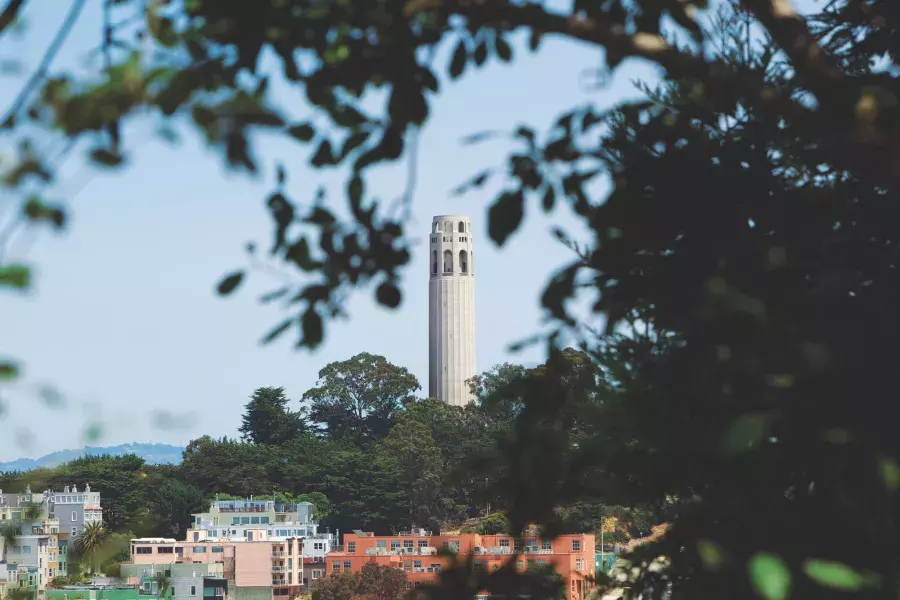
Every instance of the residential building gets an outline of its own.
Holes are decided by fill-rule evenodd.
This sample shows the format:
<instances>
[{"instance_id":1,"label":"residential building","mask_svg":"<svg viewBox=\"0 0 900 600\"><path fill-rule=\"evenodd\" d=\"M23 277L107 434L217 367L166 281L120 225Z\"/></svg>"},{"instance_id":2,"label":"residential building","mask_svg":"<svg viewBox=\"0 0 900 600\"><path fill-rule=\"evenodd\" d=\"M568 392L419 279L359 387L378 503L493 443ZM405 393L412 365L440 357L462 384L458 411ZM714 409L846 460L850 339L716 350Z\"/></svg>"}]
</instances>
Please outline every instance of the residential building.
<instances>
[{"instance_id":1,"label":"residential building","mask_svg":"<svg viewBox=\"0 0 900 600\"><path fill-rule=\"evenodd\" d=\"M178 541L168 538L140 538L131 540L131 565L123 565L123 572L134 578L134 569L141 566L168 569L173 579L181 565L186 565L204 576L222 579L227 583L226 595L233 600L270 600L272 596L289 595L289 586L298 582L297 564L300 551L300 540L272 541L266 539L216 542L212 541ZM198 584L182 582L181 587ZM173 583L178 593L178 583ZM261 537L266 532L257 532ZM202 576L191 574L192 578Z\"/></svg>"},{"instance_id":2,"label":"residential building","mask_svg":"<svg viewBox=\"0 0 900 600\"><path fill-rule=\"evenodd\" d=\"M45 491L44 495L49 505L50 512L59 522L60 531L76 536L83 532L86 525L96 522L102 522L102 510L100 493L92 491L90 485L86 485L83 491L78 491L77 486L65 486L62 492Z\"/></svg>"},{"instance_id":3,"label":"residential building","mask_svg":"<svg viewBox=\"0 0 900 600\"><path fill-rule=\"evenodd\" d=\"M475 567L492 571L514 559L519 570L541 565L552 565L565 581L568 600L583 600L591 589L595 570L595 542L592 534L563 535L551 540L532 536L518 538L508 535L491 535L465 534L437 536L428 531L421 529L392 536L378 536L360 531L344 534L343 545L328 554L326 562L326 573L357 572L366 564L371 563L402 569L407 575L410 588L437 582L439 572L454 560L472 557ZM457 556L437 555L440 549L448 550Z\"/></svg>"},{"instance_id":4,"label":"residential building","mask_svg":"<svg viewBox=\"0 0 900 600\"><path fill-rule=\"evenodd\" d=\"M319 533L312 503L281 504L271 500L255 500L251 498L247 499L214 500L207 512L194 515L194 522L187 534L187 539L194 542L209 541L255 541L288 542L293 539L301 540L300 556L289 556L286 565L277 562L277 555L286 550L273 547L273 567L286 567L285 571L273 571L273 574L284 573L284 578L275 577L275 582L285 581L284 586L291 590L299 585L302 591L307 591L311 581L324 575L325 556L337 542L336 534Z\"/></svg>"},{"instance_id":5,"label":"residential building","mask_svg":"<svg viewBox=\"0 0 900 600\"><path fill-rule=\"evenodd\" d=\"M70 537L80 535L86 525L95 522L102 522L102 509L100 505L100 493L91 491L89 484L80 493L76 486L65 486L62 492L47 490L40 493L33 493L29 484L22 493L4 493L0 489L0 524L11 524L18 535L16 544L7 549L8 573L16 573L16 585L33 587L40 592L56 576L67 574L68 544Z\"/></svg>"}]
</instances>

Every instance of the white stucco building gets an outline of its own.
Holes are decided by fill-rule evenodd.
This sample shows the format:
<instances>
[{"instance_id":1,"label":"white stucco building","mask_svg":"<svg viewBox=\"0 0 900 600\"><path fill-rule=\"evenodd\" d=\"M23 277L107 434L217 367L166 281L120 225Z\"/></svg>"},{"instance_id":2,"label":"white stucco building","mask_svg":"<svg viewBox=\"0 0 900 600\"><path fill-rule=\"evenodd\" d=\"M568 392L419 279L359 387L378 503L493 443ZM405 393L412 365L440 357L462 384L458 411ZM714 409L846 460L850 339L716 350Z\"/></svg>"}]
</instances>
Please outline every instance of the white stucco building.
<instances>
[{"instance_id":1,"label":"white stucco building","mask_svg":"<svg viewBox=\"0 0 900 600\"><path fill-rule=\"evenodd\" d=\"M429 324L429 395L440 399L452 405L463 405L473 400L467 381L476 375L475 338L474 249L469 217L461 215L440 215L433 218L430 237Z\"/></svg>"}]
</instances>

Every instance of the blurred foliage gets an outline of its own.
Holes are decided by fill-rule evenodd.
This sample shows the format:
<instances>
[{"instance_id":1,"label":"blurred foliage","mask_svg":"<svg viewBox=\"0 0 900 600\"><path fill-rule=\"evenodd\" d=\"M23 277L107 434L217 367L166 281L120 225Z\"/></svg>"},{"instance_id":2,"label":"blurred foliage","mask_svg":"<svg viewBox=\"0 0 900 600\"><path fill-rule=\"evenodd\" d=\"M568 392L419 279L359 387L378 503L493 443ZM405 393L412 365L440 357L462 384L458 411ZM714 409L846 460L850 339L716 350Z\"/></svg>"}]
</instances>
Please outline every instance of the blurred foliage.
<instances>
[{"instance_id":1,"label":"blurred foliage","mask_svg":"<svg viewBox=\"0 0 900 600\"><path fill-rule=\"evenodd\" d=\"M2 159L2 192L21 199L21 221L57 229L66 226L65 212L46 195L56 167L33 140L44 135L81 143L98 166L126 166L129 148L120 124L138 114L187 119L234 169L257 172L253 131L276 132L308 147L312 167L344 170L350 219L342 219L321 189L304 202L287 197L284 167L267 202L275 232L266 252L248 245L248 266L221 279L219 293L233 294L260 260L285 263L303 278L267 294L263 301L283 303L288 316L263 338L267 342L292 330L298 347L319 346L329 319L344 316L351 287L373 284L376 300L389 308L401 305L400 277L411 256L405 213L395 217L367 192L366 178L374 167L414 155L416 133L428 120L433 93L493 61L513 64L522 52L539 52L543 36L560 37L604 49L597 62L612 70L632 56L660 64L667 79L641 102L604 111L593 105L565 108L544 134L524 124L509 135L517 144L503 170L475 173L460 194L501 179L503 188L489 209L489 236L502 246L523 224L526 203L537 201L547 213L567 205L591 232L583 241L555 232L576 256L548 282L541 300L552 323L547 364L522 374L499 370L477 382L495 398L479 406L489 441L467 464L461 481L486 483L449 499L461 507L487 495L500 505L515 531L537 522L552 536L580 505L640 507L647 523L667 521L667 533L631 552L628 590L697 598L889 598L897 595L899 447L885 394L898 387L894 356L898 341L898 204L900 185L900 105L896 80L900 14L894 0L827 0L806 20L784 0L744 0L711 4L698 0L578 0L558 9L545 2L398 0L153 1L106 0L105 11L144 15L137 32L150 36L149 50L106 20L97 77L40 73L2 121L16 154ZM272 446L203 438L185 453L185 480L205 491L229 478L226 491L245 493L280 478L293 494L313 484L354 527L380 529L409 518L409 495L433 512L448 505L385 475L386 453L372 452L357 439L329 439L325 430ZM486 575L465 566L445 571L435 596L520 593L529 580L506 569ZM302 121L273 103L268 84L275 78L305 93L311 111ZM0 286L15 292L29 287L28 266L0 261ZM422 421L441 457L430 448L416 470L450 460L432 426L441 416ZM398 419L373 434L409 461ZM0 37L6 34L25 2L10 0L0 14ZM124 523L135 510L124 488L111 515ZM108 473L116 490L141 467ZM16 377L16 363L0 359L0 379ZM263 70L262 55L278 56L278 72ZM601 199L591 185L605 177L612 187ZM575 300L591 305L590 317L569 311ZM581 350L559 350L566 336ZM447 64L437 64L438 49L450 52ZM511 33L527 33L527 51ZM449 421L468 423L467 408ZM549 597L550 591L528 588L533 597ZM408 210L412 186L401 199Z\"/></svg>"}]
</instances>

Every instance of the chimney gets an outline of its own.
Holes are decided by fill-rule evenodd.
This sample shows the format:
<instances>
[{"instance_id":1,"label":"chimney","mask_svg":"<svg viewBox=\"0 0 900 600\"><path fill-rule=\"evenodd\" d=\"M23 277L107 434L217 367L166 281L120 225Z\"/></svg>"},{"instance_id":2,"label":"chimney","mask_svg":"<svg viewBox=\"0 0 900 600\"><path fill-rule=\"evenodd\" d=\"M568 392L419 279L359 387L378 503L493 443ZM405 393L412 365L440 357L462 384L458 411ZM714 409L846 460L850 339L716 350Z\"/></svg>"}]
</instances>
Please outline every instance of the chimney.
<instances>
[{"instance_id":1,"label":"chimney","mask_svg":"<svg viewBox=\"0 0 900 600\"><path fill-rule=\"evenodd\" d=\"M78 491L77 489L77 485L72 485L72 490L71 488L72 493L77 493Z\"/></svg>"},{"instance_id":2,"label":"chimney","mask_svg":"<svg viewBox=\"0 0 900 600\"><path fill-rule=\"evenodd\" d=\"M85 489L85 493L89 493L91 491L90 489L90 485L88 484L86 484Z\"/></svg>"},{"instance_id":3,"label":"chimney","mask_svg":"<svg viewBox=\"0 0 900 600\"><path fill-rule=\"evenodd\" d=\"M65 485L63 491L65 493L70 493L70 487L67 485Z\"/></svg>"}]
</instances>

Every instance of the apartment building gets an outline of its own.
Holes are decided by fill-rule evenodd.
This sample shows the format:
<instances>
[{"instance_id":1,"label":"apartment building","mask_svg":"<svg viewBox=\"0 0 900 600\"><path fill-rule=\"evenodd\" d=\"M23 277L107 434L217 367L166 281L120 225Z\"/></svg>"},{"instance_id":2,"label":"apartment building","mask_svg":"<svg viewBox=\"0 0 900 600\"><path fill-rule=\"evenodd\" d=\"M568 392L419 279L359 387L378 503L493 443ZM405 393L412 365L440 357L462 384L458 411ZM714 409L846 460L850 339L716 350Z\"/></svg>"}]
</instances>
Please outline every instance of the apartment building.
<instances>
[{"instance_id":1,"label":"apartment building","mask_svg":"<svg viewBox=\"0 0 900 600\"><path fill-rule=\"evenodd\" d=\"M80 535L88 523L102 522L102 511L99 492L92 492L89 484L80 493L76 486L65 486L61 493L48 490L38 493L32 492L29 484L22 493L4 493L0 489L0 525L11 526L18 535L16 544L5 549L7 560L7 587L14 573L15 585L22 587L30 587L40 591L55 577L67 574L68 537Z\"/></svg>"},{"instance_id":2,"label":"apartment building","mask_svg":"<svg viewBox=\"0 0 900 600\"><path fill-rule=\"evenodd\" d=\"M224 579L227 584L227 595L234 600L248 600L271 599L273 595L289 595L289 582L295 586L299 574L294 567L299 555L299 540L273 542L265 539L254 541L178 541L168 538L140 538L131 540L131 565L123 565L123 572L128 573L130 583L134 583L134 569L142 566L167 569L171 571L185 565L198 572L205 570L208 575Z\"/></svg>"},{"instance_id":3,"label":"apartment building","mask_svg":"<svg viewBox=\"0 0 900 600\"><path fill-rule=\"evenodd\" d=\"M552 565L565 581L568 600L583 600L592 587L592 582L595 571L595 536L587 534L566 535L550 540L527 536L519 538L508 535L490 535L466 534L435 536L429 531L420 529L391 536L378 536L360 531L344 534L343 545L328 554L326 562L326 574L345 572L358 572L367 562L401 569L406 573L410 588L437 582L440 571L452 564L453 560L472 557L475 568L494 571L514 559L519 570L538 565ZM439 549L450 551L457 556L438 556Z\"/></svg>"},{"instance_id":4,"label":"apartment building","mask_svg":"<svg viewBox=\"0 0 900 600\"><path fill-rule=\"evenodd\" d=\"M275 577L276 595L282 595L281 588L286 587L289 591L299 585L302 591L307 591L311 580L324 576L325 558L337 541L337 534L319 533L314 504L307 502L288 504L278 503L272 500L255 500L251 497L247 499L216 500L212 502L208 511L194 515L194 522L187 534L187 539L196 542L206 539L222 541L259 541L263 540L287 542L292 539L301 540L300 556L289 556L286 564L274 563L273 567L285 568L272 574L285 574L284 578ZM287 550L275 548L272 557Z\"/></svg>"}]
</instances>

